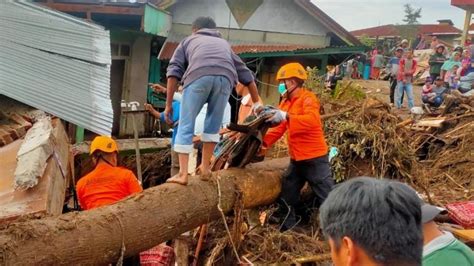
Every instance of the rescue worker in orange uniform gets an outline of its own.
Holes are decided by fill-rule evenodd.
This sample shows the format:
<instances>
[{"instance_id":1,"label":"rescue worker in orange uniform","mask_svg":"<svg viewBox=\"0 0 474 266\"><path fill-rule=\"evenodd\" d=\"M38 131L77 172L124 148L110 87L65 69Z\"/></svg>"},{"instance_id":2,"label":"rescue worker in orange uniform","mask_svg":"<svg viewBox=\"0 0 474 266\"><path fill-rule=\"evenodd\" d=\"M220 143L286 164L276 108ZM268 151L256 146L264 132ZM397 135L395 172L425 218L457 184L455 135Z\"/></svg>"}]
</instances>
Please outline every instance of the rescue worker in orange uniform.
<instances>
[{"instance_id":1,"label":"rescue worker in orange uniform","mask_svg":"<svg viewBox=\"0 0 474 266\"><path fill-rule=\"evenodd\" d=\"M116 143L112 138L105 136L98 136L92 141L90 149L90 154L95 165L95 169L80 179L77 183L76 188L79 201L82 209L87 210L111 204L121 200L128 196L143 191L136 176L129 170L121 167L117 167L118 155L118 148Z\"/></svg>"},{"instance_id":2,"label":"rescue worker in orange uniform","mask_svg":"<svg viewBox=\"0 0 474 266\"><path fill-rule=\"evenodd\" d=\"M288 142L291 161L289 167L283 177L282 182L282 190L280 196L280 208L278 212L284 220L281 229L286 230L293 228L298 222L294 209L299 205L300 192L307 181L315 194L317 208L321 205L334 186L334 182L328 158L328 148L324 135L320 114L320 104L315 94L303 87L304 82L307 78L307 72L300 63L290 63L281 67L277 74L277 79L280 83L278 88L282 98L279 108L268 121L273 125L277 125L269 130L263 140L262 154L288 131Z\"/></svg>"},{"instance_id":3,"label":"rescue worker in orange uniform","mask_svg":"<svg viewBox=\"0 0 474 266\"><path fill-rule=\"evenodd\" d=\"M76 188L79 201L83 210L88 210L112 204L143 190L136 177L133 172L125 168L117 167L118 159L118 148L116 143L112 138L105 136L98 136L92 142L90 148L90 154L95 165L95 169L80 179L77 183ZM147 251L140 253L140 255L124 258L123 265L140 265L141 261L144 265L148 260L153 260L155 256L161 256L159 260L164 265L173 265L174 257L173 249L163 244L161 244Z\"/></svg>"}]
</instances>

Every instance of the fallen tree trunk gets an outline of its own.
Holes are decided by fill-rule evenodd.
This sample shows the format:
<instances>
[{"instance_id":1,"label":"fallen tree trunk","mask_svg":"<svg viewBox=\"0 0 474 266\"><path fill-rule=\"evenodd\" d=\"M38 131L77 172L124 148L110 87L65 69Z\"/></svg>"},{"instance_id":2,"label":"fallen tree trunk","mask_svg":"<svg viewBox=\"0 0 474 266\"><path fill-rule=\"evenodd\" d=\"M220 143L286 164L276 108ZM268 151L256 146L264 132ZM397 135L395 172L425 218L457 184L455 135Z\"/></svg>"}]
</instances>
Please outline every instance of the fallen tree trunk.
<instances>
[{"instance_id":1,"label":"fallen tree trunk","mask_svg":"<svg viewBox=\"0 0 474 266\"><path fill-rule=\"evenodd\" d=\"M245 209L271 203L278 197L281 189L280 176L289 163L287 158L254 164L247 169L231 169L218 172L216 181L204 182L193 177L188 187L172 184L166 184L152 188L118 203L89 211L72 213L59 216L11 224L0 232L0 265L44 265L105 264L117 262L122 254L126 257L137 254L203 224L219 218L220 213L217 207L219 202L225 214L231 211L236 203L238 193L241 197ZM218 188L220 188L220 199Z\"/></svg>"}]
</instances>

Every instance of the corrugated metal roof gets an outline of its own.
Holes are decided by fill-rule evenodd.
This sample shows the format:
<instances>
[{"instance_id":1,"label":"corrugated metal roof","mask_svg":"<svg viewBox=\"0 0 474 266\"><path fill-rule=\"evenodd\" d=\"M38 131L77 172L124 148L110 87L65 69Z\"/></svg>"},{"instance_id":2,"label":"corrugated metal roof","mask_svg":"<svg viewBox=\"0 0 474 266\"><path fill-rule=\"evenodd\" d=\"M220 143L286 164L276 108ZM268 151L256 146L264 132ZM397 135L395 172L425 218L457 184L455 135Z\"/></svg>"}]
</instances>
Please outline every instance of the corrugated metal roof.
<instances>
[{"instance_id":1,"label":"corrugated metal roof","mask_svg":"<svg viewBox=\"0 0 474 266\"><path fill-rule=\"evenodd\" d=\"M0 59L0 93L24 103L52 114L65 120L88 129L99 134L110 135L113 121L113 112L110 96L110 70L111 58L109 33L101 27L59 12L42 7L38 5L18 0L0 1Z\"/></svg>"},{"instance_id":2,"label":"corrugated metal roof","mask_svg":"<svg viewBox=\"0 0 474 266\"><path fill-rule=\"evenodd\" d=\"M232 49L236 54L251 53L281 52L301 50L323 48L321 47L303 45L282 44L266 43L259 43L247 44L239 43L237 44L232 44ZM160 52L159 57L160 60L169 60L172 56L179 43L171 41L167 41L163 46Z\"/></svg>"},{"instance_id":3,"label":"corrugated metal roof","mask_svg":"<svg viewBox=\"0 0 474 266\"><path fill-rule=\"evenodd\" d=\"M111 59L109 44L108 33L101 27L62 13L34 4L15 2L8 3L12 0L7 0L7 2L1 5L0 30L1 34L1 38L9 41L38 49L79 59L104 64L109 64Z\"/></svg>"}]
</instances>

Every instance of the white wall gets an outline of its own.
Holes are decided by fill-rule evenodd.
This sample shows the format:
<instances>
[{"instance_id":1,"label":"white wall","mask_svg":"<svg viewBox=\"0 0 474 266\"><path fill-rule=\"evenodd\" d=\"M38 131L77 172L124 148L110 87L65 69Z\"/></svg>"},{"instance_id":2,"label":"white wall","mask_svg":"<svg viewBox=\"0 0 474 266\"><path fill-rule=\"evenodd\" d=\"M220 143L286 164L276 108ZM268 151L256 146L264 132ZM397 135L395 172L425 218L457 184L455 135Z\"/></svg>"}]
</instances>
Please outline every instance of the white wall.
<instances>
[{"instance_id":1,"label":"white wall","mask_svg":"<svg viewBox=\"0 0 474 266\"><path fill-rule=\"evenodd\" d=\"M287 33L271 32L251 30L242 30L236 29L218 28L224 39L228 40L232 43L275 43L308 45L322 47L328 46L330 43L330 37L327 35L311 35ZM183 37L191 34L191 26L182 24L173 24L172 28L173 36L171 36L172 41L179 41Z\"/></svg>"},{"instance_id":2,"label":"white wall","mask_svg":"<svg viewBox=\"0 0 474 266\"><path fill-rule=\"evenodd\" d=\"M129 64L129 68L126 74L126 89L123 93L123 99L128 102L133 101L138 101L140 104L140 109L143 109L143 104L146 103L147 97L147 90L150 54L151 36L147 35L143 36L137 37L133 43L131 49L131 56ZM133 127L130 115L126 115L125 125L120 126L125 129L120 132L120 135L133 135ZM136 121L139 133L140 134L144 133L145 128L144 124L145 122L144 115L138 113Z\"/></svg>"},{"instance_id":3,"label":"white wall","mask_svg":"<svg viewBox=\"0 0 474 266\"><path fill-rule=\"evenodd\" d=\"M285 33L313 35L325 35L329 31L314 18L291 0L264 0L262 4L249 19L243 27L243 29L262 31L269 31ZM171 9L174 24L192 24L195 18L202 16L208 16L213 17L216 22L218 27L239 29L239 27L229 8L224 0L180 0ZM230 26L229 23L229 14L230 16Z\"/></svg>"}]
</instances>

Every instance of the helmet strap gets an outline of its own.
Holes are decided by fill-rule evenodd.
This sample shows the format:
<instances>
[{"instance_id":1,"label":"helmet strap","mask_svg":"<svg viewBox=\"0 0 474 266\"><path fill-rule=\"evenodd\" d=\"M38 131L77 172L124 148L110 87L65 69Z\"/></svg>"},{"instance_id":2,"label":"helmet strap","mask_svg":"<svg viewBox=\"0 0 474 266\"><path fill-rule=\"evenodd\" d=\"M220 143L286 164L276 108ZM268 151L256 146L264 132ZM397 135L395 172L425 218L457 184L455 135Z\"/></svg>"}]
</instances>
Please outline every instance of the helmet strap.
<instances>
[{"instance_id":1,"label":"helmet strap","mask_svg":"<svg viewBox=\"0 0 474 266\"><path fill-rule=\"evenodd\" d=\"M106 163L113 167L114 167L108 160L104 158L102 154L98 154L100 155L98 156L96 166L100 160L102 160Z\"/></svg>"},{"instance_id":2,"label":"helmet strap","mask_svg":"<svg viewBox=\"0 0 474 266\"><path fill-rule=\"evenodd\" d=\"M288 89L286 93L288 99L289 98L290 98L292 93L300 86L295 86L294 88L290 89Z\"/></svg>"}]
</instances>

